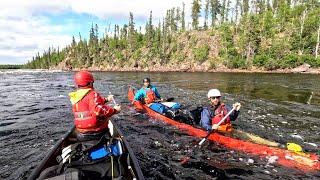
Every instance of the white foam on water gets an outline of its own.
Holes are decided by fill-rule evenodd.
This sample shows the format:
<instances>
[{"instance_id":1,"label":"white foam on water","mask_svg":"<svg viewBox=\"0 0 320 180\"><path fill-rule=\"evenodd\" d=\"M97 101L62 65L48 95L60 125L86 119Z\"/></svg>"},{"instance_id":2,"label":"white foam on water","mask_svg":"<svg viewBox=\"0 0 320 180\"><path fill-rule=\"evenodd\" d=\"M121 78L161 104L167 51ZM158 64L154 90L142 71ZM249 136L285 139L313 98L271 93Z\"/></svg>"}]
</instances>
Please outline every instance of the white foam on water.
<instances>
[{"instance_id":1,"label":"white foam on water","mask_svg":"<svg viewBox=\"0 0 320 180\"><path fill-rule=\"evenodd\" d=\"M270 174L270 171L265 170L264 172L267 174Z\"/></svg>"},{"instance_id":2,"label":"white foam on water","mask_svg":"<svg viewBox=\"0 0 320 180\"><path fill-rule=\"evenodd\" d=\"M280 157L276 156L269 156L267 157L268 161L267 164L271 164L275 163L278 159Z\"/></svg>"},{"instance_id":3,"label":"white foam on water","mask_svg":"<svg viewBox=\"0 0 320 180\"><path fill-rule=\"evenodd\" d=\"M254 163L254 160L249 158L247 162L247 163L251 164Z\"/></svg>"},{"instance_id":4,"label":"white foam on water","mask_svg":"<svg viewBox=\"0 0 320 180\"><path fill-rule=\"evenodd\" d=\"M305 142L303 143L308 144L315 147L317 147L319 146L315 143Z\"/></svg>"},{"instance_id":5,"label":"white foam on water","mask_svg":"<svg viewBox=\"0 0 320 180\"><path fill-rule=\"evenodd\" d=\"M295 134L291 134L290 136L297 139L304 140L304 139L301 135Z\"/></svg>"}]
</instances>

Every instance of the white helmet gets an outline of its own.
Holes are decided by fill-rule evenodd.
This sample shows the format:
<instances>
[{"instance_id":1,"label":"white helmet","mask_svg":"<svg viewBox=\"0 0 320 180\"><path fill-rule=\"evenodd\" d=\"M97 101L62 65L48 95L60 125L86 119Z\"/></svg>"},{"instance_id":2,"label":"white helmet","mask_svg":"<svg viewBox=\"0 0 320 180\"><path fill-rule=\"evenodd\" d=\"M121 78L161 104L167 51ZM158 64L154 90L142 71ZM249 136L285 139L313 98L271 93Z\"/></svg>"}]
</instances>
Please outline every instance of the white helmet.
<instances>
[{"instance_id":1,"label":"white helmet","mask_svg":"<svg viewBox=\"0 0 320 180\"><path fill-rule=\"evenodd\" d=\"M207 98L216 97L220 97L221 95L220 91L217 89L210 89L208 92L207 96L209 97Z\"/></svg>"}]
</instances>

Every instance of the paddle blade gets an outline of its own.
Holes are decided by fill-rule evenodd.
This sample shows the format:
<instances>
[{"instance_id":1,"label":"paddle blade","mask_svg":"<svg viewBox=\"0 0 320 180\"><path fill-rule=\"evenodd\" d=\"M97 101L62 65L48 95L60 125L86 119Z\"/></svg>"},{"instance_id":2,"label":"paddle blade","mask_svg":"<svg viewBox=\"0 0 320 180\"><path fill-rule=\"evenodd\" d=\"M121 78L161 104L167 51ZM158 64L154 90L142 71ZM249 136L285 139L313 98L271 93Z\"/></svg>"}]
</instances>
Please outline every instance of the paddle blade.
<instances>
[{"instance_id":1,"label":"paddle blade","mask_svg":"<svg viewBox=\"0 0 320 180\"><path fill-rule=\"evenodd\" d=\"M199 146L201 146L206 140L206 138L204 138L199 142Z\"/></svg>"},{"instance_id":2,"label":"paddle blade","mask_svg":"<svg viewBox=\"0 0 320 180\"><path fill-rule=\"evenodd\" d=\"M297 144L293 143L287 143L287 148L289 151L296 152L296 153L299 152L303 152L303 150L301 146Z\"/></svg>"}]
</instances>

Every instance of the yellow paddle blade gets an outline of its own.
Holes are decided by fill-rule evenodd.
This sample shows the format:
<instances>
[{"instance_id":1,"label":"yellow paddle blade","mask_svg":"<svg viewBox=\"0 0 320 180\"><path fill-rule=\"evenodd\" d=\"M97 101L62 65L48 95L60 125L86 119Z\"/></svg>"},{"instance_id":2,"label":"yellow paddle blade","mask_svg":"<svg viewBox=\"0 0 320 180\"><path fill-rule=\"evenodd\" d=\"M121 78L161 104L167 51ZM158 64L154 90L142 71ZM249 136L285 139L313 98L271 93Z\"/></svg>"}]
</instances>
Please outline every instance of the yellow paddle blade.
<instances>
[{"instance_id":1,"label":"yellow paddle blade","mask_svg":"<svg viewBox=\"0 0 320 180\"><path fill-rule=\"evenodd\" d=\"M287 149L290 151L297 152L295 153L302 152L303 152L303 150L301 146L297 144L293 143L287 143Z\"/></svg>"}]
</instances>

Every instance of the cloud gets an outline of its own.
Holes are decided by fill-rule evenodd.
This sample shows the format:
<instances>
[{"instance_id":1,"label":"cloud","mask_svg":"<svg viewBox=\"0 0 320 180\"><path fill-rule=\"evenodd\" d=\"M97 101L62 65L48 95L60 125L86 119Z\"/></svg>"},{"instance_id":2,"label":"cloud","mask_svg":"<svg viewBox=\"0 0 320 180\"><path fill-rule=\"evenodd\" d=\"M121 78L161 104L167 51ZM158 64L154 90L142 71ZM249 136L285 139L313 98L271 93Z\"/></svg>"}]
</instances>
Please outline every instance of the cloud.
<instances>
[{"instance_id":1,"label":"cloud","mask_svg":"<svg viewBox=\"0 0 320 180\"><path fill-rule=\"evenodd\" d=\"M10 0L8 1L0 1L0 64L7 63L11 64L25 62L30 59L38 52L42 52L50 47L63 47L71 42L72 35L78 36L78 31L85 35L90 27L91 22L96 23L94 20L98 19L101 22L106 22L102 25L99 25L101 32L108 26L107 22L111 23L111 30L114 24L122 24L127 22L129 17L129 12L133 12L136 23L142 25L149 16L150 11L152 10L155 25L164 16L167 10L174 7L178 7L182 8L182 2L185 3L186 20L189 20L191 10L192 0L101 0L56 0L52 1L34 0L20 1L22 0ZM76 16L68 17L63 17L70 12ZM78 14L80 20L76 19Z\"/></svg>"},{"instance_id":2,"label":"cloud","mask_svg":"<svg viewBox=\"0 0 320 180\"><path fill-rule=\"evenodd\" d=\"M52 25L49 18L41 13L52 13L50 14L58 13L64 10L67 10L67 7L64 7L62 1L37 1L33 0L25 1L19 1L12 0L8 1L0 1L0 64L9 64L24 63L31 59L38 52L42 52L50 47L63 47L71 42L71 36L63 33L65 27L63 24L59 25Z\"/></svg>"},{"instance_id":3,"label":"cloud","mask_svg":"<svg viewBox=\"0 0 320 180\"><path fill-rule=\"evenodd\" d=\"M50 47L63 47L71 42L71 36L58 33L62 31L63 26L49 24L45 18L36 17L38 18L14 18L0 19L0 58L0 63L4 64L5 63L13 64L17 63L26 62L32 58L37 52L42 52ZM18 57L22 60L17 61Z\"/></svg>"},{"instance_id":4,"label":"cloud","mask_svg":"<svg viewBox=\"0 0 320 180\"><path fill-rule=\"evenodd\" d=\"M186 6L186 9L190 9L192 0L160 0L162 1L156 0L116 0L118 1L112 0L91 0L93 1L80 0L76 1L68 0L69 5L72 10L78 13L85 13L97 16L100 18L105 19L109 17L119 17L121 18L128 17L129 12L133 12L133 14L137 16L148 17L151 9L155 18L159 18L163 17L168 9L175 7L182 7L182 2L184 2Z\"/></svg>"}]
</instances>

